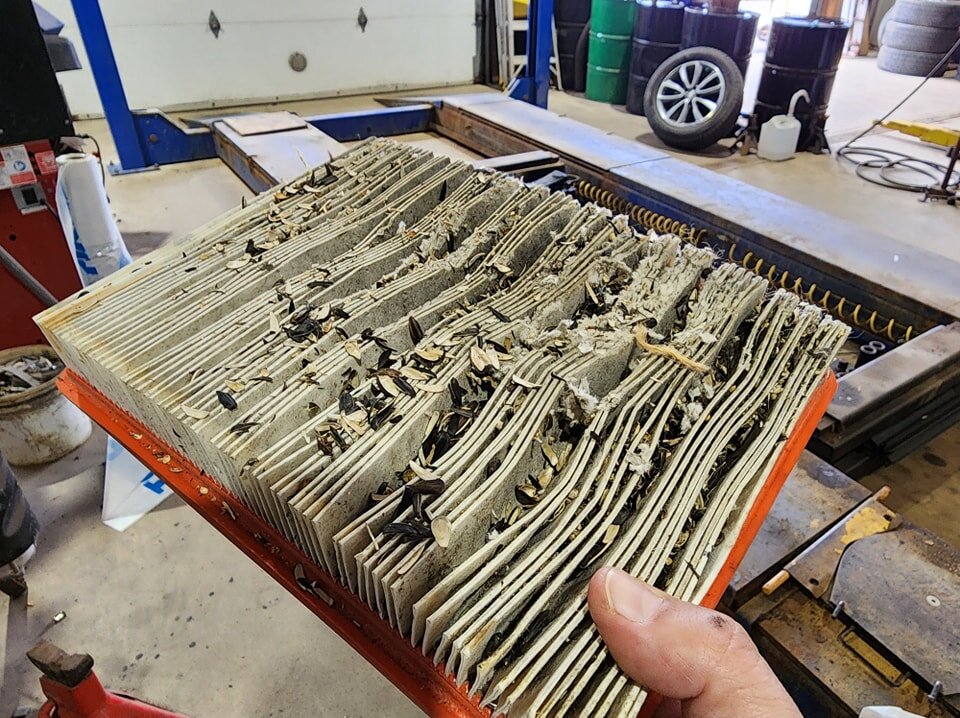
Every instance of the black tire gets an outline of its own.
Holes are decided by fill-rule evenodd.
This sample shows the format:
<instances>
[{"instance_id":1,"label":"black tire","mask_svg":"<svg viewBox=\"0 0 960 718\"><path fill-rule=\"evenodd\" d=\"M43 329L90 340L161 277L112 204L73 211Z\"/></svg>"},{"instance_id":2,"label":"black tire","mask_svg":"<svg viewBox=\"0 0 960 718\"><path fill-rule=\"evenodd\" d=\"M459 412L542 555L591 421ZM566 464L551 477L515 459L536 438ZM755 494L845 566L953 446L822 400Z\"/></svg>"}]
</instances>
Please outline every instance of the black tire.
<instances>
[{"instance_id":1,"label":"black tire","mask_svg":"<svg viewBox=\"0 0 960 718\"><path fill-rule=\"evenodd\" d=\"M891 12L891 20L906 24L955 29L960 25L960 0L898 0Z\"/></svg>"},{"instance_id":2,"label":"black tire","mask_svg":"<svg viewBox=\"0 0 960 718\"><path fill-rule=\"evenodd\" d=\"M584 26L579 37L574 57L574 83L570 89L576 92L584 92L586 85L587 58L589 46L589 42L590 22L588 21Z\"/></svg>"},{"instance_id":3,"label":"black tire","mask_svg":"<svg viewBox=\"0 0 960 718\"><path fill-rule=\"evenodd\" d=\"M943 58L943 53L932 53L903 50L885 45L880 48L877 58L877 67L882 70L897 74L923 77L930 73L933 69ZM933 76L941 76L946 72L947 62L943 62L941 67Z\"/></svg>"},{"instance_id":4,"label":"black tire","mask_svg":"<svg viewBox=\"0 0 960 718\"><path fill-rule=\"evenodd\" d=\"M884 27L881 44L898 49L942 54L948 51L957 39L958 35L958 28L941 28L909 24L894 20L890 20Z\"/></svg>"},{"instance_id":5,"label":"black tire","mask_svg":"<svg viewBox=\"0 0 960 718\"><path fill-rule=\"evenodd\" d=\"M744 83L738 67L730 57L717 49L705 47L693 47L681 51L670 57L660 65L650 78L644 94L644 113L655 135L670 147L688 150L698 150L705 149L724 137L730 136L735 126L742 106ZM712 65L723 78L724 89L716 99L716 107L701 121L679 126L661 115L656 99L660 88L681 65L696 60Z\"/></svg>"}]
</instances>

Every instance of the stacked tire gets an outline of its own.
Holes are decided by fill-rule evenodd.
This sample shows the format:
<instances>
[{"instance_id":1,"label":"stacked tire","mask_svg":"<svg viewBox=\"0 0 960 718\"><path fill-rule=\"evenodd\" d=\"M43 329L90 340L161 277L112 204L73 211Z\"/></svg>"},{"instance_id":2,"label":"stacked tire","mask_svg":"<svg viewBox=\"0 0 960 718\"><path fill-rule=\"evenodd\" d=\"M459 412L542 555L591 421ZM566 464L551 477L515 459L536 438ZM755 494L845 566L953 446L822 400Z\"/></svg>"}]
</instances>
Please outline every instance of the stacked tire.
<instances>
[{"instance_id":1,"label":"stacked tire","mask_svg":"<svg viewBox=\"0 0 960 718\"><path fill-rule=\"evenodd\" d=\"M881 47L878 56L878 68L892 73L916 76L925 76L932 72L937 76L943 76L948 63L942 60L957 40L960 27L960 0L897 0L884 26L880 37Z\"/></svg>"}]
</instances>

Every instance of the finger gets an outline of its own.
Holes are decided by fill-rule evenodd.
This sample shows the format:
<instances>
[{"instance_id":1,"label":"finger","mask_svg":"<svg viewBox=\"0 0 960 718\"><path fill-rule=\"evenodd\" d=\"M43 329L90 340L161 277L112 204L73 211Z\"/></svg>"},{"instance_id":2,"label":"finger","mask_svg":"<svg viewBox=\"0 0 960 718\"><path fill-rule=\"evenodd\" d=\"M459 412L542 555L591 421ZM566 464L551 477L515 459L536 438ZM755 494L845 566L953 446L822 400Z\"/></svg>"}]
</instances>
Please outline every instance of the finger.
<instances>
[{"instance_id":1,"label":"finger","mask_svg":"<svg viewBox=\"0 0 960 718\"><path fill-rule=\"evenodd\" d=\"M589 585L589 605L592 617L613 657L624 671L641 685L666 697L682 700L685 718L764 716L770 718L798 718L800 713L772 671L759 654L746 633L735 621L714 611L678 600L633 578L619 569L603 568L595 574Z\"/></svg>"},{"instance_id":2,"label":"finger","mask_svg":"<svg viewBox=\"0 0 960 718\"><path fill-rule=\"evenodd\" d=\"M672 698L664 698L656 708L653 718L681 718L682 714L680 701Z\"/></svg>"}]
</instances>

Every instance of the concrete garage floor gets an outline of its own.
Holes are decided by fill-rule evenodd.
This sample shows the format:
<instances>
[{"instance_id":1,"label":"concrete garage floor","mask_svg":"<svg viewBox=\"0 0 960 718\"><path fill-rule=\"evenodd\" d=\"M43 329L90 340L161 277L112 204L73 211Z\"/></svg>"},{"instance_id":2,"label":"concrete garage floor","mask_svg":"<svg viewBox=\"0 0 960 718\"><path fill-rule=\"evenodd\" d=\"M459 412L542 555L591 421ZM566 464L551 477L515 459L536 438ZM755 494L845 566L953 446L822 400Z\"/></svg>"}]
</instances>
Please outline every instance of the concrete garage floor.
<instances>
[{"instance_id":1,"label":"concrete garage floor","mask_svg":"<svg viewBox=\"0 0 960 718\"><path fill-rule=\"evenodd\" d=\"M19 705L39 705L41 698L36 672L22 656L42 636L71 651L86 651L95 657L99 675L108 686L195 716L416 716L420 712L349 647L174 496L122 535L99 523L105 436L98 429L92 439L75 453L49 466L18 471L24 490L43 524L36 557L29 567L30 597L8 604L0 597L0 646L4 659L0 696L0 718ZM676 155L959 260L960 211L941 205L918 205L915 196L869 186L833 158L805 155L776 165L751 157ZM139 256L235 206L251 192L217 159L108 179L108 191L130 251ZM907 459L866 479L868 485L892 484L891 506L960 547L960 428L955 427ZM911 90L917 80L878 72L872 59L843 60L831 104L830 134L834 144L857 133ZM554 92L550 101L552 110L624 136L659 146L644 121L617 108ZM933 80L896 117L940 122L960 117L960 84L952 79ZM285 108L305 115L377 106L372 95L285 104ZM77 130L98 136L108 162L117 158L104 121L79 122ZM404 138L435 150L467 158L473 155L437 137L418 135ZM886 135L870 144L899 145L935 158L940 154L913 141ZM475 88L447 88L437 93L482 90ZM64 621L52 622L59 610L67 613Z\"/></svg>"}]
</instances>

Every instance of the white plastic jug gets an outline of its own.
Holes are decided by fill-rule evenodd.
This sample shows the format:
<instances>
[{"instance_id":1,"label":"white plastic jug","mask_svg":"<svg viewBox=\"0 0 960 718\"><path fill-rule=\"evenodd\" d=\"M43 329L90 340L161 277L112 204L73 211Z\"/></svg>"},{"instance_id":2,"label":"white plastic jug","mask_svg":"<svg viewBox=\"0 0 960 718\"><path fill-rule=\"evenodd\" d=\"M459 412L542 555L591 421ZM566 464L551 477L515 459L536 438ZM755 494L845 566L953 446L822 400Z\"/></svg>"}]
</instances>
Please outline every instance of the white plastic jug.
<instances>
[{"instance_id":1,"label":"white plastic jug","mask_svg":"<svg viewBox=\"0 0 960 718\"><path fill-rule=\"evenodd\" d=\"M802 97L809 103L810 97L806 90L799 90L792 96L787 114L774 116L762 125L757 150L758 156L764 159L775 161L780 161L788 159L795 153L801 129L801 124L794 116L797 101Z\"/></svg>"},{"instance_id":2,"label":"white plastic jug","mask_svg":"<svg viewBox=\"0 0 960 718\"><path fill-rule=\"evenodd\" d=\"M921 716L904 710L898 707L886 706L869 706L862 709L858 718L922 718Z\"/></svg>"}]
</instances>

